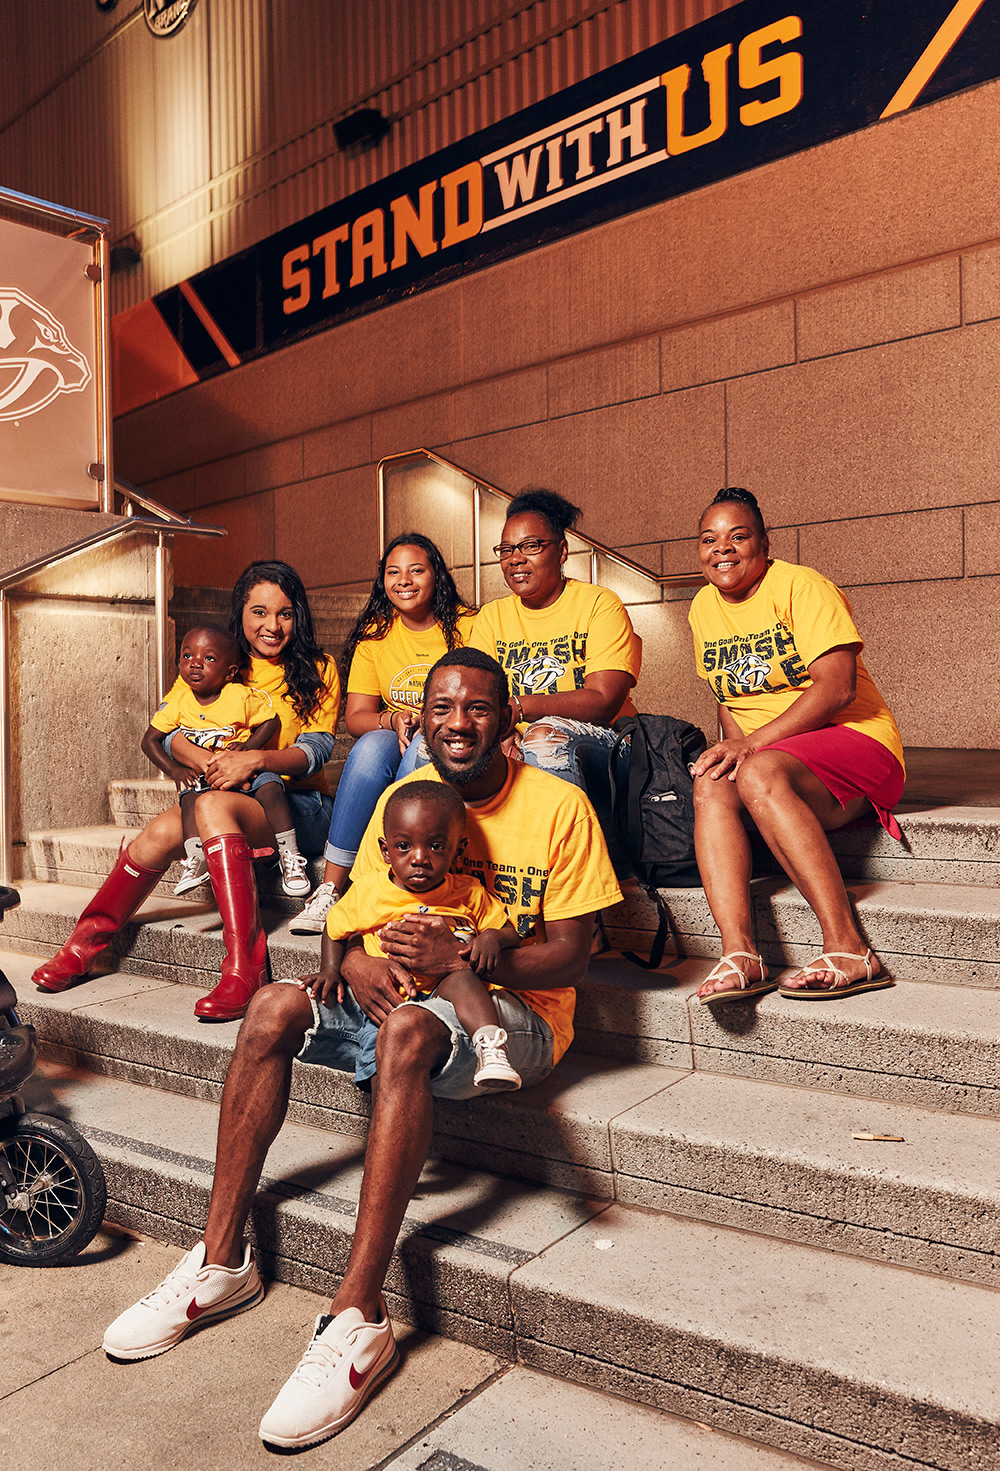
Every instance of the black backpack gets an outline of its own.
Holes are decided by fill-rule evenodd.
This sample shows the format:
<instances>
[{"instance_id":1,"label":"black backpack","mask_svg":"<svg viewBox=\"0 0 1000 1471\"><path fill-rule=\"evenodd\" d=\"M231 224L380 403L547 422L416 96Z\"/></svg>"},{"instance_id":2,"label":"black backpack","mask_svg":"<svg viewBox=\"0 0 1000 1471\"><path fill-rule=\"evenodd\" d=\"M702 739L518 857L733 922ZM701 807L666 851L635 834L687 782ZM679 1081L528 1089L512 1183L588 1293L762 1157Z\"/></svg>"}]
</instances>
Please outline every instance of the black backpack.
<instances>
[{"instance_id":1,"label":"black backpack","mask_svg":"<svg viewBox=\"0 0 1000 1471\"><path fill-rule=\"evenodd\" d=\"M618 737L609 760L614 831L618 846L626 855L637 878L658 907L660 922L648 962L629 951L626 957L647 969L659 966L673 921L656 890L660 887L695 887L701 883L695 858L693 781L688 768L706 748L706 737L697 726L668 716L638 715L615 722ZM627 788L616 781L618 757L626 743L632 748Z\"/></svg>"}]
</instances>

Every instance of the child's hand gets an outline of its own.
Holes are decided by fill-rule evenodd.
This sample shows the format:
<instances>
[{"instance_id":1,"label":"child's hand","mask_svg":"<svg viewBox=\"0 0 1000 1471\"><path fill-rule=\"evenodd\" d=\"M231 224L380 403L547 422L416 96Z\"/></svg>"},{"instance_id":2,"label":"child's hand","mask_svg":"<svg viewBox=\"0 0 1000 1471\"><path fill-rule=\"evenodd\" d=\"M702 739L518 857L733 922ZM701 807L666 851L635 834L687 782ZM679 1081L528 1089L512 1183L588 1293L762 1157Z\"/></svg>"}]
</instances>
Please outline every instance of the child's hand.
<instances>
[{"instance_id":1,"label":"child's hand","mask_svg":"<svg viewBox=\"0 0 1000 1471\"><path fill-rule=\"evenodd\" d=\"M303 991L314 999L329 1006L334 1000L338 1003L343 1003L346 993L345 985L338 977L326 972L319 972L299 978L295 984Z\"/></svg>"},{"instance_id":2,"label":"child's hand","mask_svg":"<svg viewBox=\"0 0 1000 1471\"><path fill-rule=\"evenodd\" d=\"M198 789L200 783L200 774L188 768L180 766L175 766L172 776L177 791L181 792Z\"/></svg>"},{"instance_id":3,"label":"child's hand","mask_svg":"<svg viewBox=\"0 0 1000 1471\"><path fill-rule=\"evenodd\" d=\"M469 965L479 976L489 978L495 973L501 950L498 931L494 930L487 930L475 936L466 949Z\"/></svg>"}]
</instances>

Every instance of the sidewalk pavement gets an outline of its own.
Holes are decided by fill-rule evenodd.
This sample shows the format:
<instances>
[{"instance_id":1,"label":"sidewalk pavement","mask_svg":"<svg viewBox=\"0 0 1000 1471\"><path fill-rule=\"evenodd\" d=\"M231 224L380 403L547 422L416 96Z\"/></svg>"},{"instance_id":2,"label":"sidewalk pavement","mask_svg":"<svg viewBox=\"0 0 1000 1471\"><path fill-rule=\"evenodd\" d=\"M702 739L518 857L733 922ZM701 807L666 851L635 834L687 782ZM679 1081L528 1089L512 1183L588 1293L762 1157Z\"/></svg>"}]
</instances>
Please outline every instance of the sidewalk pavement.
<instances>
[{"instance_id":1,"label":"sidewalk pavement","mask_svg":"<svg viewBox=\"0 0 1000 1471\"><path fill-rule=\"evenodd\" d=\"M0 1265L0 1467L5 1471L107 1471L250 1471L275 1463L257 1437L258 1422L304 1349L323 1302L311 1293L274 1283L261 1307L191 1335L166 1356L131 1364L112 1363L100 1348L105 1324L164 1277L180 1257L179 1248L105 1229L73 1265L38 1270ZM794 1471L807 1463L630 1402L505 1362L479 1350L396 1323L403 1364L350 1427L332 1440L304 1452L303 1469L349 1468L355 1471L601 1471L625 1458L633 1471Z\"/></svg>"}]
</instances>

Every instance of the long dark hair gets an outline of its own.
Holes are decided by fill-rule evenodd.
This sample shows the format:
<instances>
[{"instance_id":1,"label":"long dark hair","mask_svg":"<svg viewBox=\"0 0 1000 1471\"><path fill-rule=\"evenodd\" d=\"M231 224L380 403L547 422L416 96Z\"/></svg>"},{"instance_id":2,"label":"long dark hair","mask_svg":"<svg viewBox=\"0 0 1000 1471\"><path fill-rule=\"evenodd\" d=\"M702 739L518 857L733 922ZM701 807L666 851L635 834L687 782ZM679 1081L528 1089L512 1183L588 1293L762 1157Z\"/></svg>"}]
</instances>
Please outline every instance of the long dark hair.
<instances>
[{"instance_id":1,"label":"long dark hair","mask_svg":"<svg viewBox=\"0 0 1000 1471\"><path fill-rule=\"evenodd\" d=\"M317 666L324 669L329 661L324 651L316 642L311 614L305 589L299 575L285 561L254 561L244 570L233 588L229 629L236 639L243 659L248 663L254 656L243 630L243 609L255 585L267 583L277 585L289 600L293 611L292 634L280 657L289 696L297 715L305 722L319 709L326 687Z\"/></svg>"},{"instance_id":2,"label":"long dark hair","mask_svg":"<svg viewBox=\"0 0 1000 1471\"><path fill-rule=\"evenodd\" d=\"M459 646L458 618L469 610L460 598L454 581L437 546L423 534L407 532L396 536L390 543L380 561L368 601L345 642L341 662L345 680L348 675L355 650L360 641L385 639L398 612L389 599L384 586L385 570L390 555L398 546L412 545L424 550L434 576L434 593L431 612L440 625L449 651Z\"/></svg>"}]
</instances>

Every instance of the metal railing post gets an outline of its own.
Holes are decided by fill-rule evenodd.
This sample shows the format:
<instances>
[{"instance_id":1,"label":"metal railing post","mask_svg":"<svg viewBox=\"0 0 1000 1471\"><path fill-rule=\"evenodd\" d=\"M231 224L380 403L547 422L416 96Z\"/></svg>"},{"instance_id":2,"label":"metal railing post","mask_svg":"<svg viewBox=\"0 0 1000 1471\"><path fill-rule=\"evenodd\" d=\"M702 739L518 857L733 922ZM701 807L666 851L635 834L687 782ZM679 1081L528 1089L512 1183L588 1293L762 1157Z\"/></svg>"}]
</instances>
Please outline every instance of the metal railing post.
<instances>
[{"instance_id":1,"label":"metal railing post","mask_svg":"<svg viewBox=\"0 0 1000 1471\"><path fill-rule=\"evenodd\" d=\"M154 613L156 633L156 677L157 705L163 700L169 686L168 654L169 626L168 584L169 580L168 551L164 534L157 533L154 566Z\"/></svg>"},{"instance_id":2,"label":"metal railing post","mask_svg":"<svg viewBox=\"0 0 1000 1471\"><path fill-rule=\"evenodd\" d=\"M480 559L481 555L480 542L480 488L477 483L474 488L473 503L473 544L474 592L473 599L474 605L479 608L481 600L481 574Z\"/></svg>"}]
</instances>

